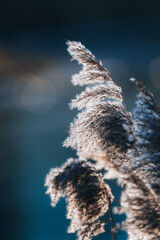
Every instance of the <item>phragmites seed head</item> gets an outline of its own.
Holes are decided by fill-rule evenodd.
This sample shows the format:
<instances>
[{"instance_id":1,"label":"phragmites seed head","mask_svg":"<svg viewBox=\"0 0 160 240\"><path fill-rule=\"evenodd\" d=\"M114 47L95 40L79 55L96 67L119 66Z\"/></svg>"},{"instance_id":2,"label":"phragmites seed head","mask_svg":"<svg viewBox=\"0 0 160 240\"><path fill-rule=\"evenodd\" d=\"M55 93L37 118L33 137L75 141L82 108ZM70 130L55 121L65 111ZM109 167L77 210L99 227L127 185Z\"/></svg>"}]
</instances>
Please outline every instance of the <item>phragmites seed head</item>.
<instances>
[{"instance_id":1,"label":"phragmites seed head","mask_svg":"<svg viewBox=\"0 0 160 240\"><path fill-rule=\"evenodd\" d=\"M68 49L68 51L72 57L72 60L77 60L78 63L83 65L83 69L82 70L79 74L75 74L72 79L73 84L82 86L91 83L102 82L107 80L108 81L112 81L110 74L107 69L103 67L102 63L97 61L96 57L87 49L79 42L73 41L67 41Z\"/></svg>"},{"instance_id":2,"label":"phragmites seed head","mask_svg":"<svg viewBox=\"0 0 160 240\"><path fill-rule=\"evenodd\" d=\"M101 218L109 207L112 225L112 235L114 240L116 239L114 231L120 227L114 228L112 218L111 204L113 197L109 186L105 184L104 178L117 178L123 189L119 208L117 208L117 213L126 213L126 220L120 225L128 233L128 240L160 240L160 110L155 101L152 94L142 84L133 78L131 79L136 85L139 92L136 103L136 107L131 115L127 110L123 100L121 88L116 85L107 69L103 65L101 61L99 62L94 55L79 42L75 42L67 41L68 50L73 60L77 60L82 66L82 70L72 78L72 84L81 86L88 85L82 93L76 96L70 103L70 109L77 108L80 112L71 124L68 138L64 141L64 146L71 147L76 150L80 159L70 159L60 168L51 169L50 173L47 175L45 184L48 188L47 192L50 196L52 206L55 206L58 201L61 197L66 197L67 205L67 218L72 220L67 232L72 233L77 232L78 240L88 240L104 231L104 222ZM104 177L97 171L98 168L107 170ZM85 159L91 159L96 160L96 168L89 162Z\"/></svg>"},{"instance_id":3,"label":"phragmites seed head","mask_svg":"<svg viewBox=\"0 0 160 240\"><path fill-rule=\"evenodd\" d=\"M118 209L116 209L115 213L121 213L119 214L125 213L126 215L126 219L122 224L122 228L126 231L127 231L129 238L127 239L136 240L138 239L143 240L143 239L150 240L159 240L160 238L160 208L158 203L154 198L150 191L144 186L143 182L136 179L133 180L135 181L130 182L130 179L126 179L127 182L121 196L121 207Z\"/></svg>"},{"instance_id":4,"label":"phragmites seed head","mask_svg":"<svg viewBox=\"0 0 160 240\"><path fill-rule=\"evenodd\" d=\"M131 158L130 172L125 176L121 176L120 180L124 187L121 198L121 206L118 212L126 214L126 221L121 225L127 232L129 236L129 240L145 239L146 240L160 240L160 170L160 111L158 107L153 98L153 95L139 82L134 79L131 79L136 85L139 92L136 103L136 107L133 112L134 125L133 128L133 133L135 140L134 151L130 154Z\"/></svg>"},{"instance_id":5,"label":"phragmites seed head","mask_svg":"<svg viewBox=\"0 0 160 240\"><path fill-rule=\"evenodd\" d=\"M131 136L130 132L132 128L132 121L130 113L127 112L123 104L123 98L121 94L121 88L117 86L111 77L107 69L98 61L94 55L79 42L74 42L68 41L67 43L69 52L73 60L77 60L83 67L79 74L74 75L72 81L75 85L79 85L81 86L90 84L84 91L73 99L70 105L71 109L77 108L81 111L71 124L69 137L64 141L64 146L76 149L79 156L85 158L91 158L100 162L100 160L107 162L103 166L108 167L108 161L113 163L119 168L123 168L123 165L129 161L125 153L131 148L134 140Z\"/></svg>"},{"instance_id":6,"label":"phragmites seed head","mask_svg":"<svg viewBox=\"0 0 160 240\"><path fill-rule=\"evenodd\" d=\"M139 93L137 96L136 106L133 112L133 116L136 126L136 130L134 133L136 141L137 157L133 161L133 167L134 171L136 171L138 175L141 175L145 182L150 185L150 186L160 198L160 110L155 101L153 97L153 94L148 91L143 85L143 84L135 80L134 81L139 91Z\"/></svg>"},{"instance_id":7,"label":"phragmites seed head","mask_svg":"<svg viewBox=\"0 0 160 240\"><path fill-rule=\"evenodd\" d=\"M47 175L45 184L48 188L47 192L51 198L52 206L56 206L55 205L60 197L66 197L67 205L67 218L71 219L71 223L68 229L68 232L71 233L77 232L78 238L80 240L88 240L97 235L104 232L104 223L99 218L105 214L107 210L109 205L113 199L111 191L108 185L106 185L100 173L98 173L92 164L83 160L69 159L61 168L55 169L51 169L50 173Z\"/></svg>"}]
</instances>

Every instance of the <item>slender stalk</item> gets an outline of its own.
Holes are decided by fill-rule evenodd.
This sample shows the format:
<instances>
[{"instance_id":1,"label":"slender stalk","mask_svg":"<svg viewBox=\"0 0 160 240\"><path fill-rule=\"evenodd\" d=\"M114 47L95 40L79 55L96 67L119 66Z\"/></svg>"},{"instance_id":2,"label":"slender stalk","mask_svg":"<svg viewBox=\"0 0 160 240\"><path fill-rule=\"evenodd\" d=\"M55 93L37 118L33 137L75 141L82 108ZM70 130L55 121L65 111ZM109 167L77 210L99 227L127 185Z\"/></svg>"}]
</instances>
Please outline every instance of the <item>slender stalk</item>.
<instances>
[{"instance_id":1,"label":"slender stalk","mask_svg":"<svg viewBox=\"0 0 160 240\"><path fill-rule=\"evenodd\" d=\"M116 240L116 236L114 228L114 223L112 209L111 202L109 199L109 208L111 223L111 228L112 236L113 240Z\"/></svg>"}]
</instances>

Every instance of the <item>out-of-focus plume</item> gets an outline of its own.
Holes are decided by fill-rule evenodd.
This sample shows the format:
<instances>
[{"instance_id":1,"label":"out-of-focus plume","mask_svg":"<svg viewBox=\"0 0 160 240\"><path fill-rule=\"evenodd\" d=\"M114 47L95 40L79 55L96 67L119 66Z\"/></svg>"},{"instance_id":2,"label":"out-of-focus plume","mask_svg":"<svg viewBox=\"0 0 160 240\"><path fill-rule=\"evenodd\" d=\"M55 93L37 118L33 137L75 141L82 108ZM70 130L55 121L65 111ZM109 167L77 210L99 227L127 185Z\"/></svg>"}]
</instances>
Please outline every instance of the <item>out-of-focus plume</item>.
<instances>
[{"instance_id":1,"label":"out-of-focus plume","mask_svg":"<svg viewBox=\"0 0 160 240\"><path fill-rule=\"evenodd\" d=\"M134 79L132 79L135 83L139 92L137 96L136 106L133 112L133 116L136 126L134 133L136 140L136 148L138 153L137 157L133 161L133 168L137 173L139 175L143 178L146 183L150 185L153 190L160 196L160 110L155 101L152 93L147 90L143 85L143 84L139 82Z\"/></svg>"},{"instance_id":2,"label":"out-of-focus plume","mask_svg":"<svg viewBox=\"0 0 160 240\"><path fill-rule=\"evenodd\" d=\"M160 111L158 107L153 98L153 95L139 82L134 79L131 79L136 85L139 92L136 103L136 107L133 112L134 125L133 134L135 137L135 144L136 154L130 157L132 163L130 167L130 171L125 181L125 177L123 175L121 180L124 185L124 189L122 193L121 200L121 205L120 212L126 213L126 220L123 224L123 226L126 230L131 240L143 239L148 240L156 240L160 239L160 144Z\"/></svg>"}]
</instances>

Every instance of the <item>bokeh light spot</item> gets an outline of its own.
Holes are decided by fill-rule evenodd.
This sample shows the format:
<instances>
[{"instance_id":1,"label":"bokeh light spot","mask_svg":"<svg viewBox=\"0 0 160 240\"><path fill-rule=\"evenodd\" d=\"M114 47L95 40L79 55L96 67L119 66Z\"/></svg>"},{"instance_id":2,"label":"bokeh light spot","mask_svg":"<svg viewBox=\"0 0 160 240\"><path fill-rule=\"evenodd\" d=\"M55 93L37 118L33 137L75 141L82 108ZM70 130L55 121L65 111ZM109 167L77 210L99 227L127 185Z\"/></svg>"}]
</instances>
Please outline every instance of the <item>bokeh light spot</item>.
<instances>
[{"instance_id":1,"label":"bokeh light spot","mask_svg":"<svg viewBox=\"0 0 160 240\"><path fill-rule=\"evenodd\" d=\"M15 83L12 90L12 100L14 104L16 107L25 109L33 113L44 113L48 112L52 108L55 103L56 99L56 92L52 82L51 82L46 79L37 76L31 75L27 76L20 77Z\"/></svg>"}]
</instances>

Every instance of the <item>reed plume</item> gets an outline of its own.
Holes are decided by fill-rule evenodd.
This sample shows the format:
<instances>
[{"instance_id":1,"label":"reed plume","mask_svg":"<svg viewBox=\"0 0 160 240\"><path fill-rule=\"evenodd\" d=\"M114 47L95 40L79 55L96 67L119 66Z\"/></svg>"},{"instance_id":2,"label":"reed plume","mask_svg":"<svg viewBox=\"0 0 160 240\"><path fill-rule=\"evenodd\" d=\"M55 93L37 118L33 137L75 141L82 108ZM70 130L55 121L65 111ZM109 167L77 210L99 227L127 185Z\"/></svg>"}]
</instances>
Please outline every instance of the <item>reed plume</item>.
<instances>
[{"instance_id":1,"label":"reed plume","mask_svg":"<svg viewBox=\"0 0 160 240\"><path fill-rule=\"evenodd\" d=\"M143 177L144 181L151 186L151 187L159 197L160 193L160 110L155 101L152 93L147 90L142 84L134 79L132 79L135 83L139 92L137 96L136 106L133 112L133 117L135 121L136 126L136 130L134 133L136 140L136 148L138 153L136 157L133 162L133 167L136 172Z\"/></svg>"},{"instance_id":2,"label":"reed plume","mask_svg":"<svg viewBox=\"0 0 160 240\"><path fill-rule=\"evenodd\" d=\"M100 220L99 218L104 215L112 201L113 197L110 189L108 185L104 181L100 173L97 172L95 168L91 163L84 160L76 159L69 159L61 168L51 169L49 174L46 177L45 185L48 189L46 193L50 195L51 199L51 205L55 206L60 198L61 197L66 197L67 205L67 218L71 219L71 223L68 229L68 232L71 233L77 232L78 238L80 240L88 240L97 235L104 232L104 228L105 222Z\"/></svg>"},{"instance_id":3,"label":"reed plume","mask_svg":"<svg viewBox=\"0 0 160 240\"><path fill-rule=\"evenodd\" d=\"M136 152L131 159L132 160L131 169L134 173L134 176L139 176L139 180L135 180L135 182L127 181L126 182L121 198L121 207L120 211L126 214L127 218L123 224L131 240L143 239L152 240L156 240L160 239L160 144L160 111L154 99L152 94L139 82L134 79L130 79L136 84L139 93L137 96L136 106L133 111L133 115L134 123L135 127L133 133L136 139L135 144ZM131 178L131 172L128 177Z\"/></svg>"},{"instance_id":4,"label":"reed plume","mask_svg":"<svg viewBox=\"0 0 160 240\"><path fill-rule=\"evenodd\" d=\"M71 224L67 232L77 232L78 240L87 240L104 231L104 224L100 219L109 208L112 222L112 234L113 240L116 240L115 230L121 228L127 232L129 240L160 240L160 110L155 101L152 94L139 82L134 79L130 79L136 84L139 93L137 96L136 106L132 113L128 111L122 95L122 90L113 80L108 70L103 66L102 62L97 60L95 56L79 42L67 41L68 51L74 60L82 65L82 70L77 74L72 77L72 84L82 86L87 85L85 89L70 102L70 109L76 108L80 111L77 116L70 125L69 135L64 144L65 147L70 147L76 150L79 159L75 160L71 159L60 168L52 169L46 178L46 183L53 207L55 206L60 197L66 197L68 206L68 211L67 218L71 219ZM119 226L115 227L113 223L111 202L113 199L109 186L104 183L104 178L116 178L118 183L122 186L123 190L121 196L120 207L115 209L115 213L125 213L126 219ZM107 171L103 177L97 170L103 168ZM95 160L94 166L89 162L89 158Z\"/></svg>"},{"instance_id":5,"label":"reed plume","mask_svg":"<svg viewBox=\"0 0 160 240\"><path fill-rule=\"evenodd\" d=\"M116 85L107 69L103 66L101 61L99 62L91 52L84 47L81 43L67 41L68 50L71 55L73 60L77 60L83 67L79 74L77 74L72 77L72 81L74 85L89 85L83 92L75 97L70 104L71 109L78 108L80 112L71 124L69 137L64 141L64 146L69 147L69 146L77 150L77 154L81 157L90 158L101 161L104 167L103 161L105 160L105 168L107 160L110 167L112 163L118 168L122 168L123 162L127 162L126 151L132 147L134 140L130 133L132 126L131 114L127 112L123 104L123 98L121 94L121 88Z\"/></svg>"}]
</instances>

